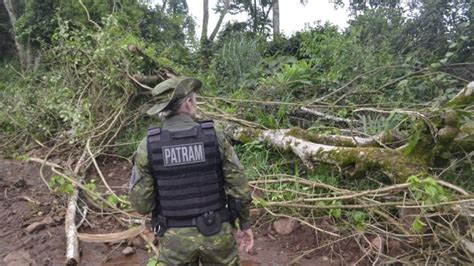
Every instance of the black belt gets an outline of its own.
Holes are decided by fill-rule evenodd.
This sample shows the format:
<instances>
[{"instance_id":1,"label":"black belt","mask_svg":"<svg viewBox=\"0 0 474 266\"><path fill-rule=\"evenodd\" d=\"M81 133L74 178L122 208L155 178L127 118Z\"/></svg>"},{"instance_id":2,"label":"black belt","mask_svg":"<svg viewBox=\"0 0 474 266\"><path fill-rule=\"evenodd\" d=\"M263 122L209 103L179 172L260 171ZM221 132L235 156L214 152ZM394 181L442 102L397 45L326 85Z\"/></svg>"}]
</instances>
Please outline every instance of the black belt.
<instances>
[{"instance_id":1,"label":"black belt","mask_svg":"<svg viewBox=\"0 0 474 266\"><path fill-rule=\"evenodd\" d=\"M171 227L195 227L197 224L197 220L199 216L192 218L184 219L170 218L166 217L166 225L168 228ZM217 214L221 217L222 222L228 222L230 219L229 211L225 208L222 208L214 212Z\"/></svg>"}]
</instances>

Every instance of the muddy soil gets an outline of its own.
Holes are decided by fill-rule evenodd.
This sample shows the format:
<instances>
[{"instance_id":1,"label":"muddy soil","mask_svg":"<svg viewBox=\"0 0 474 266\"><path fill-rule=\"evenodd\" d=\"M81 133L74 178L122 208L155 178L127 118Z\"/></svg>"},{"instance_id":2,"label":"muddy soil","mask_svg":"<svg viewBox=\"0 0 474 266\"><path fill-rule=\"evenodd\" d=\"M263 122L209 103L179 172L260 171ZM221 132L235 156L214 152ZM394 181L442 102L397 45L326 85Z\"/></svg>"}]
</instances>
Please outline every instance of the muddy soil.
<instances>
[{"instance_id":1,"label":"muddy soil","mask_svg":"<svg viewBox=\"0 0 474 266\"><path fill-rule=\"evenodd\" d=\"M39 172L39 165L29 162L12 161L0 158L0 212L3 216L0 220L0 265L17 265L22 260L28 265L63 265L65 258L65 246L64 219L66 203L66 198L58 194L50 193L41 178ZM294 232L286 236L277 234L263 212L254 228L255 238L255 247L251 254L241 254L242 265L287 265L295 258L301 255L304 251L314 249L330 240L307 227L299 226ZM149 258L154 253L148 251L146 246L139 238L115 243L80 243L81 265L145 265ZM320 249L305 256L298 262L302 265L335 265L348 264L356 260L361 254L349 250L356 250L349 240L338 246L339 250ZM110 158L100 162L101 169L108 183L117 194L127 193L130 168L128 162ZM119 232L126 229L118 224L110 215L103 214L99 211L89 210L86 220L78 231L89 233L106 233ZM88 174L88 179L96 179L99 191L106 191L97 173L91 170ZM129 245L135 250L133 254L125 256L121 253ZM41 223L41 226L32 231L30 226L35 223ZM44 175L48 180L51 174L49 170L45 170ZM18 259L12 262L11 257Z\"/></svg>"},{"instance_id":2,"label":"muddy soil","mask_svg":"<svg viewBox=\"0 0 474 266\"><path fill-rule=\"evenodd\" d=\"M63 196L50 193L40 177L38 164L0 159L0 189L1 193L0 212L3 217L0 221L0 265L8 264L4 259L9 255L15 257L27 255L31 260L30 265L64 265L65 257L65 246L66 240L64 230L64 219L66 204L66 200ZM100 243L80 243L81 265L144 265L149 260L147 251L137 248L135 254L128 256L122 255L122 250L127 246L127 242L110 244ZM115 222L110 220L107 216L89 211L87 222L78 231L92 233L109 233L125 230ZM40 222L49 217L53 222L40 228L28 233L28 226L36 222ZM48 179L51 174L47 169L44 174ZM18 260L9 265L18 265Z\"/></svg>"}]
</instances>

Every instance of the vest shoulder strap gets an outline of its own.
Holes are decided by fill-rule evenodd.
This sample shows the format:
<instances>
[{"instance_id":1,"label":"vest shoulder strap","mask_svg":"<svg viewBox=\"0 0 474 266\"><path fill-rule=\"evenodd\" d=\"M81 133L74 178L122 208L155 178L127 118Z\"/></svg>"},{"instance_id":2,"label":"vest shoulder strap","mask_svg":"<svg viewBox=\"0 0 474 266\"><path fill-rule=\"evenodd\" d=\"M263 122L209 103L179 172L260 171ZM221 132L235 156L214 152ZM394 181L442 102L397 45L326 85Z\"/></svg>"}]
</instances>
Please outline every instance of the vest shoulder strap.
<instances>
[{"instance_id":1,"label":"vest shoulder strap","mask_svg":"<svg viewBox=\"0 0 474 266\"><path fill-rule=\"evenodd\" d=\"M150 127L149 129L148 127L147 136L150 136L148 137L158 135L161 133L161 128L159 127Z\"/></svg>"},{"instance_id":2,"label":"vest shoulder strap","mask_svg":"<svg viewBox=\"0 0 474 266\"><path fill-rule=\"evenodd\" d=\"M214 128L214 124L213 120L206 120L202 121L199 123L202 129L212 129Z\"/></svg>"}]
</instances>

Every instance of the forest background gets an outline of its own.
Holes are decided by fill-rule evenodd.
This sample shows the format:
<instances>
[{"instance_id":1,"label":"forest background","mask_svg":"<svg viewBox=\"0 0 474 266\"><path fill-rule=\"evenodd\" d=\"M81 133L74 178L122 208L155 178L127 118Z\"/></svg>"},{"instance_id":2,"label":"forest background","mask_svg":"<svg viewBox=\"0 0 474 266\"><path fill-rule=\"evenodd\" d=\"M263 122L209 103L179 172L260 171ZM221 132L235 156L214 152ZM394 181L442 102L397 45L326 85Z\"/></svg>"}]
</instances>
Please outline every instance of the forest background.
<instances>
[{"instance_id":1,"label":"forest background","mask_svg":"<svg viewBox=\"0 0 474 266\"><path fill-rule=\"evenodd\" d=\"M161 123L157 118L146 116L145 111L154 104L148 88L173 75L194 76L204 81L200 99L202 116L220 120L236 143L236 149L253 187L263 194L253 200L255 207L263 208L271 219L277 216L290 217L318 229L317 217L329 217L344 235L350 232L395 239L405 244L409 253L389 256L370 244L365 260L455 262L472 262L472 215L459 215L473 209L474 171L472 160L474 142L473 101L472 86L467 86L474 78L474 6L470 0L397 0L334 2L335 8L349 8L351 16L345 29L326 23L318 23L290 36L280 34L278 0L221 0L213 7L203 0L202 32L196 32L196 21L191 17L185 0L144 1L134 0L99 1L95 0L4 0L0 7L0 49L2 53L0 75L0 143L3 156L24 160L27 151L40 146L48 152L42 158L44 165L51 156L61 154L68 163L70 180L59 174L45 179L45 185L53 191L73 195L83 178L87 187L80 187L100 198L93 185L95 181L84 178L87 167L97 167L95 161L111 155L129 161L149 125ZM123 209L127 208L127 195L116 195L112 192L106 200ZM399 207L406 201L416 213L406 223ZM247 21L223 23L225 15L247 13ZM216 25L209 25L209 15L220 17ZM305 1L295 1L294 5L304 5ZM430 236L438 241L425 241Z\"/></svg>"}]
</instances>

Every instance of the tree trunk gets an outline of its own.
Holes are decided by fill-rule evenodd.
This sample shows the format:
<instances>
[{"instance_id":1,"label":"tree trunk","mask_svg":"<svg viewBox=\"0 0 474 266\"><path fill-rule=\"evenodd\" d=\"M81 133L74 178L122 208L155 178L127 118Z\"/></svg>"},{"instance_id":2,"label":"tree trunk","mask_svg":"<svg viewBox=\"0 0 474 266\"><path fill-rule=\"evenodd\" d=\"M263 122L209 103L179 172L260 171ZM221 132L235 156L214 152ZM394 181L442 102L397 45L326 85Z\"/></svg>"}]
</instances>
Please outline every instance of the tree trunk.
<instances>
[{"instance_id":1,"label":"tree trunk","mask_svg":"<svg viewBox=\"0 0 474 266\"><path fill-rule=\"evenodd\" d=\"M224 10L222 10L218 21L214 29L209 37L209 41L212 42L215 38L221 26L225 16L226 15L230 4L230 0L224 0Z\"/></svg>"},{"instance_id":2,"label":"tree trunk","mask_svg":"<svg viewBox=\"0 0 474 266\"><path fill-rule=\"evenodd\" d=\"M67 241L66 242L66 265L78 265L80 260L79 253L79 241L77 235L77 228L75 222L76 206L79 192L77 188L75 188L68 202L66 215L65 222L65 228Z\"/></svg>"},{"instance_id":3,"label":"tree trunk","mask_svg":"<svg viewBox=\"0 0 474 266\"><path fill-rule=\"evenodd\" d=\"M450 100L447 104L448 107L459 108L461 108L471 104L474 102L474 82L470 82L466 87L457 94L454 98Z\"/></svg>"},{"instance_id":4,"label":"tree trunk","mask_svg":"<svg viewBox=\"0 0 474 266\"><path fill-rule=\"evenodd\" d=\"M303 138L296 133L295 129L267 130L261 130L231 126L227 126L226 132L231 138L242 142L249 142L255 140L263 142L272 147L292 152L299 157L308 168L312 170L314 163L326 163L337 167L352 176L362 176L369 170L381 170L396 183L405 182L408 176L426 172L426 164L424 161L405 156L401 151L383 148L361 147L346 147L322 144L309 141Z\"/></svg>"},{"instance_id":5,"label":"tree trunk","mask_svg":"<svg viewBox=\"0 0 474 266\"><path fill-rule=\"evenodd\" d=\"M203 0L203 19L201 37L201 44L206 43L208 39L207 30L208 30L209 14L209 0Z\"/></svg>"},{"instance_id":6,"label":"tree trunk","mask_svg":"<svg viewBox=\"0 0 474 266\"><path fill-rule=\"evenodd\" d=\"M257 1L255 0L253 2L253 11L252 9L253 17L253 33L256 34L257 32L258 27L258 23L257 6Z\"/></svg>"},{"instance_id":7,"label":"tree trunk","mask_svg":"<svg viewBox=\"0 0 474 266\"><path fill-rule=\"evenodd\" d=\"M280 33L280 17L279 4L279 0L273 0L273 6L272 4L273 14L273 38L275 39Z\"/></svg>"},{"instance_id":8,"label":"tree trunk","mask_svg":"<svg viewBox=\"0 0 474 266\"><path fill-rule=\"evenodd\" d=\"M289 134L296 137L309 141L316 143L335 146L346 147L376 147L380 148L389 145L397 147L401 146L406 143L401 140L406 139L407 136L396 130L392 130L385 132L380 133L375 136L369 137L364 137L341 135L335 135L319 134L311 132L304 130L300 128L293 128L289 130Z\"/></svg>"},{"instance_id":9,"label":"tree trunk","mask_svg":"<svg viewBox=\"0 0 474 266\"><path fill-rule=\"evenodd\" d=\"M409 143L394 149L387 147L384 142L393 141L393 137L397 138L396 134L387 131L387 137L380 133L377 137L368 138L315 134L299 128L270 130L263 130L246 128L228 124L225 132L231 138L242 142L259 141L275 148L291 152L298 156L308 168L312 169L314 163L320 162L336 166L342 171L352 176L364 176L368 171L375 170L382 171L396 183L405 182L408 176L420 174L426 174L429 166L446 166L450 162L446 158L446 154L450 152L460 152L467 153L472 152L474 145L474 129L470 122L462 124L462 110L468 110L472 108L474 101L474 82L471 82L450 101L440 109L425 109L418 112L400 110L396 112L414 116L420 121L415 125L416 131L410 139ZM384 110L380 112L392 113ZM406 136L398 139L406 139Z\"/></svg>"},{"instance_id":10,"label":"tree trunk","mask_svg":"<svg viewBox=\"0 0 474 266\"><path fill-rule=\"evenodd\" d=\"M203 3L203 20L201 36L200 41L200 53L201 61L200 63L202 68L206 68L209 66L210 50L210 46L208 38L208 33L209 11L209 0L204 0Z\"/></svg>"},{"instance_id":11,"label":"tree trunk","mask_svg":"<svg viewBox=\"0 0 474 266\"><path fill-rule=\"evenodd\" d=\"M18 15L16 14L11 0L3 0L4 4L10 19L10 22L12 26L14 37L15 45L17 50L21 65L24 70L28 69L28 62L27 53L25 47L21 42L17 36L15 32L15 25L18 18Z\"/></svg>"},{"instance_id":12,"label":"tree trunk","mask_svg":"<svg viewBox=\"0 0 474 266\"><path fill-rule=\"evenodd\" d=\"M75 222L77 203L79 193L79 189L76 184L73 184L74 188L73 193L69 198L66 212L65 221L66 245L66 258L65 265L78 265L80 262L79 246L79 242L77 234L77 228ZM81 183L84 175L78 175L87 153L84 151L77 163L73 172L73 173L77 178L77 182Z\"/></svg>"},{"instance_id":13,"label":"tree trunk","mask_svg":"<svg viewBox=\"0 0 474 266\"><path fill-rule=\"evenodd\" d=\"M164 12L166 8L167 2L167 0L163 0L163 3L161 8L161 12Z\"/></svg>"},{"instance_id":14,"label":"tree trunk","mask_svg":"<svg viewBox=\"0 0 474 266\"><path fill-rule=\"evenodd\" d=\"M265 29L265 25L268 20L269 15L272 10L272 5L269 5L268 9L269 10L265 11L265 6L263 3L261 7L262 8L262 12L264 16L262 19L262 24L260 29L260 33L264 33Z\"/></svg>"}]
</instances>

